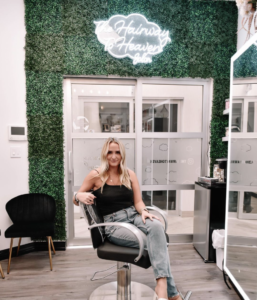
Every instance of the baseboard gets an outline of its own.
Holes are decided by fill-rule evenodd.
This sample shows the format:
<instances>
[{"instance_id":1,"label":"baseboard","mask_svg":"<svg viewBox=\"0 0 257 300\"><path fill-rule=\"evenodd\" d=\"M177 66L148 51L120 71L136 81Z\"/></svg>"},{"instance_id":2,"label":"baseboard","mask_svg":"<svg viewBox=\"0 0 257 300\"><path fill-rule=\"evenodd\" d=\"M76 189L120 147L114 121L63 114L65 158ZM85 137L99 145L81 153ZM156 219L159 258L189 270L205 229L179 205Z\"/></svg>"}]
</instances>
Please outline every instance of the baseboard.
<instances>
[{"instance_id":1,"label":"baseboard","mask_svg":"<svg viewBox=\"0 0 257 300\"><path fill-rule=\"evenodd\" d=\"M36 242L34 242L35 251L47 251L48 249L48 245L46 241L44 242L43 240L42 242L38 241ZM56 251L65 251L66 249L66 241L53 241L54 245Z\"/></svg>"},{"instance_id":2,"label":"baseboard","mask_svg":"<svg viewBox=\"0 0 257 300\"><path fill-rule=\"evenodd\" d=\"M46 251L48 250L48 246L47 241L43 242L41 242L35 241L37 242L33 242L23 245L20 246L19 255L19 256L22 255L27 254L31 252L38 251ZM66 249L66 241L53 241L54 245L56 251L65 251ZM9 258L9 248L0 251L0 261ZM16 256L18 246L12 248L12 256Z\"/></svg>"},{"instance_id":3,"label":"baseboard","mask_svg":"<svg viewBox=\"0 0 257 300\"><path fill-rule=\"evenodd\" d=\"M22 255L35 251L35 249L34 242L33 242L23 245L20 246L19 255ZM0 260L8 259L9 257L9 249L5 249L0 251ZM17 246L12 248L12 256L15 256L17 252L17 248L18 248Z\"/></svg>"},{"instance_id":4,"label":"baseboard","mask_svg":"<svg viewBox=\"0 0 257 300\"><path fill-rule=\"evenodd\" d=\"M169 244L174 244L178 243L183 244L192 243L193 241L193 234L169 234Z\"/></svg>"},{"instance_id":5,"label":"baseboard","mask_svg":"<svg viewBox=\"0 0 257 300\"><path fill-rule=\"evenodd\" d=\"M180 215L182 216L180 217L193 217L194 215L194 211L181 211Z\"/></svg>"}]
</instances>

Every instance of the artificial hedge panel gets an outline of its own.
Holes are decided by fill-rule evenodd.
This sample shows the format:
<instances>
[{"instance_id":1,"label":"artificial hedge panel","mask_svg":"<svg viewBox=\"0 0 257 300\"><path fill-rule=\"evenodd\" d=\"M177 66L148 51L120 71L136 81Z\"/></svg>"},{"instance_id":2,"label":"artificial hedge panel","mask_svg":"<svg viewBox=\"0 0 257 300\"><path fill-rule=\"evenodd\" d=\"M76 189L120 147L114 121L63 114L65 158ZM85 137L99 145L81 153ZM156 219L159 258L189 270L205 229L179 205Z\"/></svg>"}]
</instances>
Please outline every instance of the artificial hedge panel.
<instances>
[{"instance_id":1,"label":"artificial hedge panel","mask_svg":"<svg viewBox=\"0 0 257 300\"><path fill-rule=\"evenodd\" d=\"M96 43L95 39L91 37L81 36L67 36L65 39L65 67L64 72L65 74L76 75L86 74L97 75L108 75L107 70L107 59L104 49L100 43Z\"/></svg>"},{"instance_id":2,"label":"artificial hedge panel","mask_svg":"<svg viewBox=\"0 0 257 300\"><path fill-rule=\"evenodd\" d=\"M26 70L30 71L49 72L63 72L64 60L64 49L63 34L26 34L26 55L25 66Z\"/></svg>"},{"instance_id":3,"label":"artificial hedge panel","mask_svg":"<svg viewBox=\"0 0 257 300\"><path fill-rule=\"evenodd\" d=\"M230 58L236 51L236 38L238 11L235 3L230 1L162 0L36 0L25 0L26 14L26 55L27 101L28 133L29 137L30 191L50 192L58 202L57 222L60 230L55 237L59 239L65 238L65 211L63 181L63 146L62 107L62 74L71 75L111 75L139 77L146 77L157 76L171 78L196 77L207 78L214 78L214 95L211 128L211 171L213 163L217 157L226 156L227 150L227 145L221 141L227 124L227 119L222 114L224 107L224 100L228 98L229 88ZM95 25L92 21L106 20L114 14L127 15L131 13L141 13L150 21L155 22L163 29L169 30L172 41L164 49L163 53L154 56L151 64L143 64L133 65L132 60L128 58L116 59L104 51L104 46L99 43L95 34Z\"/></svg>"},{"instance_id":4,"label":"artificial hedge panel","mask_svg":"<svg viewBox=\"0 0 257 300\"><path fill-rule=\"evenodd\" d=\"M54 239L62 240L66 240L66 228L65 211L64 188L64 170L63 159L55 158L29 158L29 189L30 193L43 193L47 194L51 196L55 199L56 203L56 220L55 222L56 226L56 230L55 234Z\"/></svg>"},{"instance_id":5,"label":"artificial hedge panel","mask_svg":"<svg viewBox=\"0 0 257 300\"><path fill-rule=\"evenodd\" d=\"M27 119L28 132L29 152L29 158L48 158L55 157L53 158L63 159L63 120L62 116L53 116L38 115L34 116L28 116Z\"/></svg>"},{"instance_id":6,"label":"artificial hedge panel","mask_svg":"<svg viewBox=\"0 0 257 300\"><path fill-rule=\"evenodd\" d=\"M32 33L36 34L43 33L60 33L62 30L62 0L46 0L42 1L34 0L26 0L25 13L26 29L27 33Z\"/></svg>"},{"instance_id":7,"label":"artificial hedge panel","mask_svg":"<svg viewBox=\"0 0 257 300\"><path fill-rule=\"evenodd\" d=\"M235 78L250 77L256 77L257 73L257 49L255 45L252 45L234 62L234 74L233 74Z\"/></svg>"},{"instance_id":8,"label":"artificial hedge panel","mask_svg":"<svg viewBox=\"0 0 257 300\"><path fill-rule=\"evenodd\" d=\"M70 35L74 36L79 36L94 37L95 24L92 22L100 19L107 18L107 13L108 9L106 0L89 0L91 1L83 0L63 0L63 17L62 21L63 27L63 32L66 37Z\"/></svg>"},{"instance_id":9,"label":"artificial hedge panel","mask_svg":"<svg viewBox=\"0 0 257 300\"><path fill-rule=\"evenodd\" d=\"M26 90L27 98L26 96L27 110L27 116L38 116L36 115L45 116L57 116L62 117L63 113L63 92L62 88L63 76L61 73L38 72L28 71L26 73ZM59 146L62 147L62 145Z\"/></svg>"}]
</instances>

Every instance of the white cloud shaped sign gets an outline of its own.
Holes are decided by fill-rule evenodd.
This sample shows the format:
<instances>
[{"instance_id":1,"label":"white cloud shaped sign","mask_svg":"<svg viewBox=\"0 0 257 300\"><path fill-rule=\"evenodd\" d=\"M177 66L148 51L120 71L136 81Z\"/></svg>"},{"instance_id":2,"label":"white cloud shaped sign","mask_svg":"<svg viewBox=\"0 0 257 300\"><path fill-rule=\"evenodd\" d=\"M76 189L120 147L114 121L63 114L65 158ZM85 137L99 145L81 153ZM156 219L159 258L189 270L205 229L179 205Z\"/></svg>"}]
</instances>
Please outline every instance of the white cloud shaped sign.
<instances>
[{"instance_id":1,"label":"white cloud shaped sign","mask_svg":"<svg viewBox=\"0 0 257 300\"><path fill-rule=\"evenodd\" d=\"M152 56L161 53L166 44L171 41L168 30L161 30L157 24L150 22L141 14L131 14L127 16L119 15L112 16L108 21L96 21L94 22L96 26L95 32L99 41L105 46L105 51L108 51L113 57L120 58L128 57L133 60L133 64L142 63L152 63Z\"/></svg>"}]
</instances>

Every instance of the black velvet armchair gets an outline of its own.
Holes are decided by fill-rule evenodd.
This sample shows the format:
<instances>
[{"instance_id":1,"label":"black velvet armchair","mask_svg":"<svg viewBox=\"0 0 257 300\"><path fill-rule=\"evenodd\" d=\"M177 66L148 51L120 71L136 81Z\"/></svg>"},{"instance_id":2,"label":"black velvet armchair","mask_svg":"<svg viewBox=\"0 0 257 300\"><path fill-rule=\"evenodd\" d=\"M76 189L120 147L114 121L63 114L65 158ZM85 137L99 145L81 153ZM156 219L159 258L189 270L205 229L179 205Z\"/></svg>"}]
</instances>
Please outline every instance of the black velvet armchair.
<instances>
[{"instance_id":1,"label":"black velvet armchair","mask_svg":"<svg viewBox=\"0 0 257 300\"><path fill-rule=\"evenodd\" d=\"M52 272L52 264L51 245L55 255L55 251L52 239L53 234L54 236L55 227L54 222L56 210L56 206L54 198L48 195L44 194L37 193L27 194L18 196L8 201L6 205L6 210L9 216L13 223L5 232L5 238L11 238L7 274L9 274L12 254L13 238L19 238L19 241L17 251L17 255L18 255L22 238L23 237L27 237L38 238L47 237L50 263L50 269Z\"/></svg>"}]
</instances>

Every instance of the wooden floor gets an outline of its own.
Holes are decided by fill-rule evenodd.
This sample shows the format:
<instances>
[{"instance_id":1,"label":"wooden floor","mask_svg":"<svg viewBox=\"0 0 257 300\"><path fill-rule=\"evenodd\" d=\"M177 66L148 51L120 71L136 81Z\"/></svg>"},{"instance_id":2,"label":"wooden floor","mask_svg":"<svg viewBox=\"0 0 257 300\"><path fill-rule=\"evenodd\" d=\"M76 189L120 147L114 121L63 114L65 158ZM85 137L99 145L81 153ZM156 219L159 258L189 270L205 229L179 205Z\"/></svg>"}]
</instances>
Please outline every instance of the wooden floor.
<instances>
[{"instance_id":1,"label":"wooden floor","mask_svg":"<svg viewBox=\"0 0 257 300\"><path fill-rule=\"evenodd\" d=\"M93 249L69 249L63 252L58 252L53 258L53 272L49 268L48 252L35 252L18 257L13 257L10 274L6 275L7 264L7 260L0 261L6 276L4 280L0 278L0 300L10 299L37 300L46 299L50 300L59 299L67 299L71 300L80 299L87 300L94 289L99 286L108 282L115 281L116 276L114 275L99 281L91 282L90 278L95 271L107 268L114 262L98 259L96 253ZM239 300L239 298L233 290L229 290L224 283L222 273L215 264L205 264L191 244L186 244L182 245L173 245L169 247L172 271L176 283L181 292L186 292L188 289L194 292L189 300L206 300L210 299L231 300ZM133 266L132 269L132 280L142 283L154 288L155 284L153 273L151 268L147 270Z\"/></svg>"}]
</instances>

